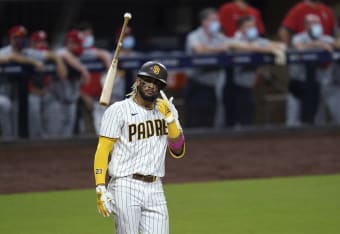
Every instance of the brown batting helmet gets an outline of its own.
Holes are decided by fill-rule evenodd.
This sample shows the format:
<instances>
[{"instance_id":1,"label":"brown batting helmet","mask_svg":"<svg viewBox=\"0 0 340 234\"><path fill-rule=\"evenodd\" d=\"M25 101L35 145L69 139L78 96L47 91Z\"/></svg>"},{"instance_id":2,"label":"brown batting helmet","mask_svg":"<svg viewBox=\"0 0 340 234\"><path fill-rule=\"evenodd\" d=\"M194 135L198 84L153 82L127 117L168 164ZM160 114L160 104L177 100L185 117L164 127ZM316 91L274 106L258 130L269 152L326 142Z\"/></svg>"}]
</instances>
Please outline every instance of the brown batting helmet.
<instances>
[{"instance_id":1,"label":"brown batting helmet","mask_svg":"<svg viewBox=\"0 0 340 234\"><path fill-rule=\"evenodd\" d=\"M137 75L141 77L150 77L155 79L161 82L164 86L165 87L167 83L167 78L168 74L167 70L165 66L159 62L155 61L149 61L145 63L144 63L139 70Z\"/></svg>"}]
</instances>

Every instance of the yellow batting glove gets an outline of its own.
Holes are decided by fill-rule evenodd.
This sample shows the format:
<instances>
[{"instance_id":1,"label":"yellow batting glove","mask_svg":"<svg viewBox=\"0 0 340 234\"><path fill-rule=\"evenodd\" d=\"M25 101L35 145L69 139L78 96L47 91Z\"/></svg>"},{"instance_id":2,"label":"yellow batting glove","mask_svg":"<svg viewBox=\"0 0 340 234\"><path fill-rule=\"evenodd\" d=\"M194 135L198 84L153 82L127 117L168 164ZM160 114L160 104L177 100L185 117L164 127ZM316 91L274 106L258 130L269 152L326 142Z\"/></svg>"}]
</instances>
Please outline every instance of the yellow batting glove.
<instances>
[{"instance_id":1,"label":"yellow batting glove","mask_svg":"<svg viewBox=\"0 0 340 234\"><path fill-rule=\"evenodd\" d=\"M113 211L113 196L108 192L107 191L104 185L99 185L96 187L97 203L97 207L99 214L103 216L104 217L109 217L110 215Z\"/></svg>"},{"instance_id":2,"label":"yellow batting glove","mask_svg":"<svg viewBox=\"0 0 340 234\"><path fill-rule=\"evenodd\" d=\"M166 121L168 124L174 121L175 119L175 118L171 111L169 104L170 103L166 100L158 98L156 103L156 107L159 111L164 117Z\"/></svg>"}]
</instances>

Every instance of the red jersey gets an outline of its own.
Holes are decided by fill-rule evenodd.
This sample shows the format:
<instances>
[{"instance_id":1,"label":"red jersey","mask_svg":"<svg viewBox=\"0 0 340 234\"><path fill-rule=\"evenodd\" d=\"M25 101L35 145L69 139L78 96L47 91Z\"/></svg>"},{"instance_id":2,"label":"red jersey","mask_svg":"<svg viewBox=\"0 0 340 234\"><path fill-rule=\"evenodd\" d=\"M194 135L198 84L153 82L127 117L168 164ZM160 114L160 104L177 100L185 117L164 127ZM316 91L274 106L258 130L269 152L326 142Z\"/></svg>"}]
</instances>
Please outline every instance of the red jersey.
<instances>
[{"instance_id":1,"label":"red jersey","mask_svg":"<svg viewBox=\"0 0 340 234\"><path fill-rule=\"evenodd\" d=\"M293 33L298 33L304 31L305 26L304 24L305 16L309 14L319 15L323 28L324 34L328 35L332 35L334 33L336 26L336 21L332 11L329 7L322 3L317 3L315 7L305 2L300 2L291 8L288 13L285 17L282 23L282 26L285 27Z\"/></svg>"},{"instance_id":2,"label":"red jersey","mask_svg":"<svg viewBox=\"0 0 340 234\"><path fill-rule=\"evenodd\" d=\"M237 23L240 18L247 16L252 16L255 20L256 25L258 30L260 34L264 34L265 30L261 15L261 14L256 8L249 6L245 8L240 8L237 4L233 2L234 3L226 3L222 5L219 9L219 17L222 28L226 36L231 37L233 37L235 33L237 30Z\"/></svg>"}]
</instances>

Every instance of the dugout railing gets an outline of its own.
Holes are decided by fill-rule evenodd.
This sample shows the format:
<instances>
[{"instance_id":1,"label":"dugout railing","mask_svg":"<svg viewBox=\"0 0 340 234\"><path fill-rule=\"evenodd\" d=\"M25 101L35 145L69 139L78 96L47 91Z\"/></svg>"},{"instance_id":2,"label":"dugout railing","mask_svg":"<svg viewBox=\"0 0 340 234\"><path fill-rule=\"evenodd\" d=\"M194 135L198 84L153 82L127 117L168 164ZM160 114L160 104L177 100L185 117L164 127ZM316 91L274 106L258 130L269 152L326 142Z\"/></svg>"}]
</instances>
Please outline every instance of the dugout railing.
<instances>
[{"instance_id":1,"label":"dugout railing","mask_svg":"<svg viewBox=\"0 0 340 234\"><path fill-rule=\"evenodd\" d=\"M275 65L275 59L272 54L260 53L229 53L193 56L180 52L159 52L155 53L147 54L138 57L130 58L121 58L119 61L119 68L126 70L137 70L145 61L152 60L156 60L162 62L169 70L173 69L200 68L205 68L222 67L230 71L235 66L260 65ZM18 137L28 137L27 122L28 119L27 114L28 108L27 104L28 92L28 81L27 77L35 73L31 66L25 66L18 64L13 63L9 64L4 64L0 65L0 79L3 77L11 77L17 94L18 108L19 112L18 117ZM286 52L286 64L303 64L311 69L315 64L322 63L340 62L340 50L336 50L331 53L327 51L319 50L298 51L294 50L290 50ZM105 65L99 60L88 59L81 62L91 71L105 71ZM43 73L55 73L55 67L53 63L47 62L44 69ZM69 68L68 66L69 72L76 72Z\"/></svg>"}]
</instances>

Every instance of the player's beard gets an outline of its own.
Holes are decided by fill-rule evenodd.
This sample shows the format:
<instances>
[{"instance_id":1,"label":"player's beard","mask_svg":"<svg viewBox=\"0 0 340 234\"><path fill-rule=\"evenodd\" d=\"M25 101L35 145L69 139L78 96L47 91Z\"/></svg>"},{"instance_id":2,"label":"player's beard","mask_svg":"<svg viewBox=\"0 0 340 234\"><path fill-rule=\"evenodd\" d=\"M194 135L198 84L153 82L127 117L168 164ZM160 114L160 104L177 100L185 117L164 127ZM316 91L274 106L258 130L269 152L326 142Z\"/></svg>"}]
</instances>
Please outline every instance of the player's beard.
<instances>
[{"instance_id":1,"label":"player's beard","mask_svg":"<svg viewBox=\"0 0 340 234\"><path fill-rule=\"evenodd\" d=\"M146 85L142 83L137 86L137 90L141 98L146 101L150 102L154 102L157 98L159 94L159 92L155 92L155 94L151 96L145 94L143 90L143 86Z\"/></svg>"}]
</instances>

